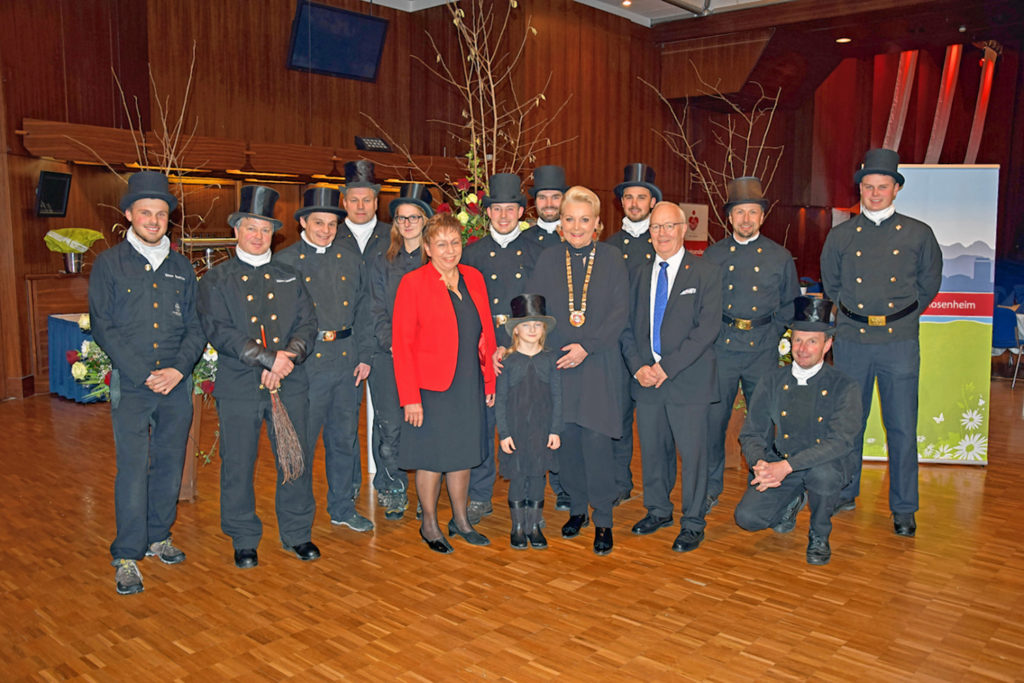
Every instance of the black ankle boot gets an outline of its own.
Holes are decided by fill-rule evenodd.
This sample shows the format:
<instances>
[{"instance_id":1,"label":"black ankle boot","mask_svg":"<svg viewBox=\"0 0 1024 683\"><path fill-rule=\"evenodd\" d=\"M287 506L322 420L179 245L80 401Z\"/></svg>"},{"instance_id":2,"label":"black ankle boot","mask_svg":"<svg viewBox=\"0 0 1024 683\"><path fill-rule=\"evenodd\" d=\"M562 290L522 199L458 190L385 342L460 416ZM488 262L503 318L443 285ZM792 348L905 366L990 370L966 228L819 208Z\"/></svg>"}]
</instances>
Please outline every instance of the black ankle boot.
<instances>
[{"instance_id":1,"label":"black ankle boot","mask_svg":"<svg viewBox=\"0 0 1024 683\"><path fill-rule=\"evenodd\" d=\"M512 524L510 536L510 544L513 549L526 549L528 546L526 531L526 519L527 511L525 507L525 501L509 501L510 513Z\"/></svg>"},{"instance_id":2,"label":"black ankle boot","mask_svg":"<svg viewBox=\"0 0 1024 683\"><path fill-rule=\"evenodd\" d=\"M538 549L542 549L547 547L547 542L545 537L542 532L541 527L543 511L543 501L531 501L527 500L524 504L526 509L526 535L529 542L532 547Z\"/></svg>"}]
</instances>

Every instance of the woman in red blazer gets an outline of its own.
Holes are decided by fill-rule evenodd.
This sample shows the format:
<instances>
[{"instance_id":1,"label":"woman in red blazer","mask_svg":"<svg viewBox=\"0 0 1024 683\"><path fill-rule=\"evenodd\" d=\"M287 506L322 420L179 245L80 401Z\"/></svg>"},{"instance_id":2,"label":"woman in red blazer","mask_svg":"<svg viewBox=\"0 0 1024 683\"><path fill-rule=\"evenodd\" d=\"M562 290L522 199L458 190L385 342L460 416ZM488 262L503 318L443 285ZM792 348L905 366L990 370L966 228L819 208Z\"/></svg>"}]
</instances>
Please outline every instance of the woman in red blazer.
<instances>
[{"instance_id":1,"label":"woman in red blazer","mask_svg":"<svg viewBox=\"0 0 1024 683\"><path fill-rule=\"evenodd\" d=\"M429 263L403 276L397 292L392 325L392 346L396 383L405 418L400 441L399 467L416 471L415 481L422 512L420 535L432 550L446 554L453 551L437 524L437 505L442 475L446 481L454 515L447 528L449 536L459 535L473 545L488 545L489 539L474 530L467 517L469 470L482 461L481 443L484 426L484 405L494 405L495 376L491 358L496 348L494 329L483 276L476 269L459 264L462 248L460 224L453 215L448 213L433 215L424 229L422 246Z\"/></svg>"}]
</instances>

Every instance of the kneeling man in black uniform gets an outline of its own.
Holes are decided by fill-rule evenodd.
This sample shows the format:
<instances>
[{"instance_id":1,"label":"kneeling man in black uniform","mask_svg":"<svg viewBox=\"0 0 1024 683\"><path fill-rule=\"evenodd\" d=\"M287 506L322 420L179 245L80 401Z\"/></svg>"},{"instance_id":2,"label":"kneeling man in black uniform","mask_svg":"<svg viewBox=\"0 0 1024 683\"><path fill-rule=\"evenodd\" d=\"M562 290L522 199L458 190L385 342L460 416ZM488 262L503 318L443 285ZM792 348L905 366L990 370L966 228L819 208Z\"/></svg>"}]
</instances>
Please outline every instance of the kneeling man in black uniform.
<instances>
[{"instance_id":1,"label":"kneeling man in black uniform","mask_svg":"<svg viewBox=\"0 0 1024 683\"><path fill-rule=\"evenodd\" d=\"M855 474L860 454L854 447L861 421L860 389L856 382L823 361L832 344L831 301L801 296L795 299L795 319L791 322L793 363L765 375L754 392L740 439L744 455L751 468L750 484L735 511L735 520L741 528L755 532L769 527L780 534L793 531L797 514L808 502L811 510L807 563L817 565L827 564L830 559L829 537L832 527L831 518L841 490ZM771 444L765 437L774 434Z\"/></svg>"}]
</instances>

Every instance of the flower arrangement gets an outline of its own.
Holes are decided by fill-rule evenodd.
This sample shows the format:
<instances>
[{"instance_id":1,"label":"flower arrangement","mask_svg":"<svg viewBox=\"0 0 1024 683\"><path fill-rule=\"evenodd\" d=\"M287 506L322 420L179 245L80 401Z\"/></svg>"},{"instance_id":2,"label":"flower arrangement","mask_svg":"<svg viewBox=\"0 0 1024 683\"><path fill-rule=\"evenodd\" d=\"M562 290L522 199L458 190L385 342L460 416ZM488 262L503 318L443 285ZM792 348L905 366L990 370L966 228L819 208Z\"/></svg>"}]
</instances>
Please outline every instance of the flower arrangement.
<instances>
[{"instance_id":1,"label":"flower arrangement","mask_svg":"<svg viewBox=\"0 0 1024 683\"><path fill-rule=\"evenodd\" d=\"M71 367L72 377L81 384L92 389L86 398L98 398L102 400L109 400L110 375L112 364L108 356L95 341L84 340L80 349L66 351L66 358ZM207 398L212 395L216 380L218 353L208 344L192 373L193 393ZM83 314L78 321L79 328L85 333L91 330L90 314Z\"/></svg>"},{"instance_id":2,"label":"flower arrangement","mask_svg":"<svg viewBox=\"0 0 1024 683\"><path fill-rule=\"evenodd\" d=\"M112 367L110 359L95 341L84 340L80 348L76 350L67 350L66 359L71 365L71 374L75 380L87 387L93 387L86 398L98 398L102 400L109 400L110 371ZM91 328L89 314L85 314L78 321L79 328L87 333Z\"/></svg>"},{"instance_id":3,"label":"flower arrangement","mask_svg":"<svg viewBox=\"0 0 1024 683\"><path fill-rule=\"evenodd\" d=\"M778 365L781 367L793 363L792 352L792 346L791 342L792 334L792 330L787 328L785 332L778 342Z\"/></svg>"},{"instance_id":4,"label":"flower arrangement","mask_svg":"<svg viewBox=\"0 0 1024 683\"><path fill-rule=\"evenodd\" d=\"M483 186L486 180L485 171L481 162L472 147L466 155L467 176L453 182L454 193L450 195L452 201L441 203L437 208L438 213L453 212L462 226L463 243L473 242L487 234L488 217L481 209L480 205L485 192L477 189Z\"/></svg>"}]
</instances>

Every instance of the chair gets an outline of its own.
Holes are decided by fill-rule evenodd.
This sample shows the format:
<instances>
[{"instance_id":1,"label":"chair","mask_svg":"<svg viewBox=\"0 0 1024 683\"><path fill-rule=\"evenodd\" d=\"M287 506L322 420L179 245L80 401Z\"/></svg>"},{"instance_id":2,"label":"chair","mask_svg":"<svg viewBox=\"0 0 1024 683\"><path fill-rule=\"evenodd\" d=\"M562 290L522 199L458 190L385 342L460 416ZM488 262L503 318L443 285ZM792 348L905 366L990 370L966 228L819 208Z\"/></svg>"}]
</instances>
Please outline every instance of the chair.
<instances>
[{"instance_id":1,"label":"chair","mask_svg":"<svg viewBox=\"0 0 1024 683\"><path fill-rule=\"evenodd\" d=\"M1021 356L1024 352L1024 344L1019 333L1016 313L1012 309L1002 306L995 306L993 316L993 339L992 344L993 348L1003 348L1010 349L1017 357L1011 386L1013 390L1020 368Z\"/></svg>"}]
</instances>

